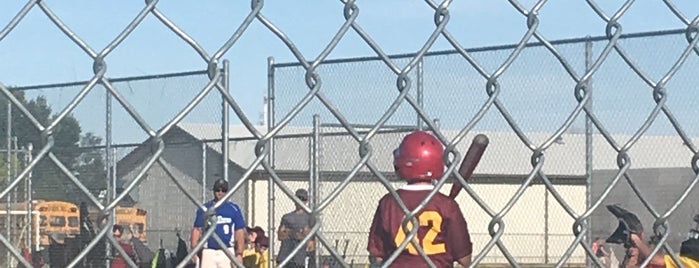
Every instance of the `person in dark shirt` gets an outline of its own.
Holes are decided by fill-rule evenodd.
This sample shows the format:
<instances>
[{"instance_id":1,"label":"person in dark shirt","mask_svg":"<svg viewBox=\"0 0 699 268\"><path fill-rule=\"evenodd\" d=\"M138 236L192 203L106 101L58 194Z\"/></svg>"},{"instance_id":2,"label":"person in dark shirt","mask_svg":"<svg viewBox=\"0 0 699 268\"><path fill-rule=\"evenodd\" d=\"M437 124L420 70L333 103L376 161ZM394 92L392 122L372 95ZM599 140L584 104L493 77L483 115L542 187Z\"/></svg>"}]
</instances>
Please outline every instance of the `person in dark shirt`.
<instances>
[{"instance_id":1,"label":"person in dark shirt","mask_svg":"<svg viewBox=\"0 0 699 268\"><path fill-rule=\"evenodd\" d=\"M436 193L416 216L419 223L416 239L432 262L438 267L453 267L455 261L466 267L470 265L472 258L472 244L466 221L457 203L452 199L441 193ZM408 183L397 191L398 195L408 209L413 210L421 203L434 188L432 181L440 178L444 172L444 163L443 159L444 149L440 141L430 133L423 131L416 131L406 136L402 141L398 149L394 150L394 166L398 177ZM379 265L391 255L406 238L406 234L412 230L403 230L402 223L406 215L397 201L389 192L379 200L370 230L367 249L371 255L375 265ZM412 244L408 245L388 267L430 267Z\"/></svg>"},{"instance_id":2,"label":"person in dark shirt","mask_svg":"<svg viewBox=\"0 0 699 268\"><path fill-rule=\"evenodd\" d=\"M309 233L311 228L314 224L314 220L311 214L307 213L303 208L297 204L294 211L284 214L282 217L280 225L277 231L278 239L281 243L278 255L276 261L279 264L289 257L291 253ZM284 266L288 268L302 267L311 268L315 267L314 261L315 257L315 238L311 238L302 249L292 256L290 261ZM297 189L294 195L307 205L309 200L309 195L307 190L303 189Z\"/></svg>"}]
</instances>

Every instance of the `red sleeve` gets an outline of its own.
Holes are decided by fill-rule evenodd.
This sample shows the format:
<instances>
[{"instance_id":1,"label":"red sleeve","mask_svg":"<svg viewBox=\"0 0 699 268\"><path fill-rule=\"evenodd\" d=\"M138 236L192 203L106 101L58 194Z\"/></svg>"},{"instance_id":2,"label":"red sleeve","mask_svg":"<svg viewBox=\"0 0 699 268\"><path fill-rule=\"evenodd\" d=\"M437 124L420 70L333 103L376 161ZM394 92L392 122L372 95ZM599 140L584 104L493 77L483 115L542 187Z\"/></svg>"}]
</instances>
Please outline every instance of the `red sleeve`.
<instances>
[{"instance_id":1,"label":"red sleeve","mask_svg":"<svg viewBox=\"0 0 699 268\"><path fill-rule=\"evenodd\" d=\"M447 233L449 234L447 244L447 249L451 255L456 260L472 254L472 243L466 221L457 203L453 203L454 205L450 207L448 228Z\"/></svg>"},{"instance_id":2,"label":"red sleeve","mask_svg":"<svg viewBox=\"0 0 699 268\"><path fill-rule=\"evenodd\" d=\"M135 255L134 249L133 249L132 245L128 243L124 243L123 245L122 243L122 247L127 255L131 256Z\"/></svg>"},{"instance_id":3,"label":"red sleeve","mask_svg":"<svg viewBox=\"0 0 699 268\"><path fill-rule=\"evenodd\" d=\"M382 211L381 207L382 202L380 201L375 212L373 220L369 232L368 244L367 249L370 254L374 256L383 258L385 248L383 238L385 232L383 229L383 225L381 220L382 216Z\"/></svg>"}]
</instances>

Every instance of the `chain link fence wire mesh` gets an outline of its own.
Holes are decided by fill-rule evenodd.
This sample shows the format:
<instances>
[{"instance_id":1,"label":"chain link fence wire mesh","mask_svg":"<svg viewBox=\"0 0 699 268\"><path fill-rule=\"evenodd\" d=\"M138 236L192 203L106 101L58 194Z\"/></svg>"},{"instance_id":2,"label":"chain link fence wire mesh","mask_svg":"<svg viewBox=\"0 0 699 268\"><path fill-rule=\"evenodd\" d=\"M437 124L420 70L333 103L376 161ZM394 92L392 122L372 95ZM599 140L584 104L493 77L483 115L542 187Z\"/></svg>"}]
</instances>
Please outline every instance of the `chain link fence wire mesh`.
<instances>
[{"instance_id":1,"label":"chain link fence wire mesh","mask_svg":"<svg viewBox=\"0 0 699 268\"><path fill-rule=\"evenodd\" d=\"M179 234L187 241L195 209L212 198L210 188L216 178L226 178L233 187L225 197L243 206L248 224L263 226L271 240L269 264L276 262L276 231L280 217L301 202L292 196L295 188L309 189L313 198L307 208L317 219L306 239L318 240L318 260L342 267L367 265L366 236L377 199L401 185L394 177L390 158L401 137L415 129L432 129L456 158L446 167L453 172L475 133L487 133L492 143L470 183L458 200L467 217L475 246L472 266L489 265L602 266L591 247L591 238L609 235L617 222L603 207L616 202L640 215L647 232L658 240L652 251L669 254L677 261L676 252L697 211L696 186L699 177L696 116L697 99L691 90L697 82L697 20L670 1L663 1L661 12L682 25L681 29L629 35L621 29L635 1L627 1L613 9L588 0L586 12L594 14L604 28L594 36L551 42L540 31L540 12L548 6L546 1L526 3L507 1L523 20L520 40L512 45L467 50L454 36L452 1L425 1L422 10L433 15L434 30L416 46L415 53L390 56L362 26L359 2L347 0L337 2L342 11L338 30L317 55L305 55L267 13L264 1L251 1L248 12L220 46L208 51L160 9L159 1L148 1L119 33L99 50L68 26L46 1L28 1L0 30L1 45L25 18L39 14L56 27L55 34L70 39L72 47L90 59L94 75L86 81L45 86L14 87L0 80L2 141L4 150L0 199L5 201L0 265L31 267L23 252L64 257L50 259L52 267L105 267L114 252L124 253L108 227L120 221L115 208L132 206L146 210L147 245L152 250L175 247ZM201 71L140 78L111 79L107 70L113 53L140 25L156 22L201 60ZM267 109L261 124L243 112L241 100L230 93L231 83L236 81L223 57L246 33L263 32L275 35L297 61L279 64L269 57ZM26 233L44 222L32 216L34 199L68 201L63 217L73 215L78 205L89 206L95 227L72 232L66 219L63 243L39 244ZM340 41L357 37L375 54L365 58L329 60ZM176 267L184 267L214 232L207 232ZM434 191L446 191L456 175L442 177ZM382 265L388 266L408 244L402 244ZM436 52L433 48L437 42L446 42L453 50ZM405 212L410 220L420 208ZM623 256L623 248L614 247L617 256Z\"/></svg>"}]
</instances>

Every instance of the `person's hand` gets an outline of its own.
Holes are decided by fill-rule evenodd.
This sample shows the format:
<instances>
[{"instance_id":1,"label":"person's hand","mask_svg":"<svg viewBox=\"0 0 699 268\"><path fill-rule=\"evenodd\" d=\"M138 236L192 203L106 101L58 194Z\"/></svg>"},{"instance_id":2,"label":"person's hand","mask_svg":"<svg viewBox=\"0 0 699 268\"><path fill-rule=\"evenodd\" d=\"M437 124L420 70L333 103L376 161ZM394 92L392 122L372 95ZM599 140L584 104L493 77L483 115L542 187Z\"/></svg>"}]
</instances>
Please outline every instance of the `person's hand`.
<instances>
[{"instance_id":1,"label":"person's hand","mask_svg":"<svg viewBox=\"0 0 699 268\"><path fill-rule=\"evenodd\" d=\"M644 243L643 242L642 234L632 233L630 235L630 239L634 246Z\"/></svg>"},{"instance_id":2,"label":"person's hand","mask_svg":"<svg viewBox=\"0 0 699 268\"><path fill-rule=\"evenodd\" d=\"M378 257L370 261L370 264L369 268L377 268L381 267L383 260L383 258L378 258Z\"/></svg>"},{"instance_id":3,"label":"person's hand","mask_svg":"<svg viewBox=\"0 0 699 268\"><path fill-rule=\"evenodd\" d=\"M236 257L237 261L241 263L242 265L243 261L243 257L242 254L236 254Z\"/></svg>"},{"instance_id":4,"label":"person's hand","mask_svg":"<svg viewBox=\"0 0 699 268\"><path fill-rule=\"evenodd\" d=\"M191 259L191 262L195 264L198 263L199 260L198 255L195 254Z\"/></svg>"}]
</instances>

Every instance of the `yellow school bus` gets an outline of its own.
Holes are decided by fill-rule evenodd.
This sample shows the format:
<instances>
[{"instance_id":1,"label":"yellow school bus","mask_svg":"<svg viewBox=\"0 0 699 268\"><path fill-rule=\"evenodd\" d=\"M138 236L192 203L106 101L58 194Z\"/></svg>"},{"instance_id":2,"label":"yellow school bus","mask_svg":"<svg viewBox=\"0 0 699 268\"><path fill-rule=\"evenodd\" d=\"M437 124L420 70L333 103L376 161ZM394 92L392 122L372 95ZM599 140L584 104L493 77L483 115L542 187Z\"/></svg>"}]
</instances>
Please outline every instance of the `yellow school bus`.
<instances>
[{"instance_id":1,"label":"yellow school bus","mask_svg":"<svg viewBox=\"0 0 699 268\"><path fill-rule=\"evenodd\" d=\"M27 204L26 202L18 203L12 203L9 208L9 215L7 203L0 203L0 228L4 236L8 224L9 224L11 233L8 239L15 245L21 247L28 247L33 246L39 251L39 230L38 226L39 220L39 212L35 210L28 214ZM27 236L30 241L28 246L26 242Z\"/></svg>"},{"instance_id":2,"label":"yellow school bus","mask_svg":"<svg viewBox=\"0 0 699 268\"><path fill-rule=\"evenodd\" d=\"M115 219L114 224L122 226L127 234L131 233L139 238L142 242L147 243L147 214L146 210L135 207L116 206L114 209L115 211ZM99 214L101 214L97 208L93 207L88 207L89 216L92 221L97 223L106 224L106 217Z\"/></svg>"},{"instance_id":3,"label":"yellow school bus","mask_svg":"<svg viewBox=\"0 0 699 268\"><path fill-rule=\"evenodd\" d=\"M7 203L0 204L0 226L4 231L8 222L9 221L17 239L23 239L30 235L31 243L37 250L50 244L49 236L52 236L57 242L62 243L65 238L77 236L80 232L79 210L78 206L70 202L60 201L36 200L32 202L31 222L27 216L28 206L26 202L16 203L10 204L10 210L9 217L7 217L8 212Z\"/></svg>"},{"instance_id":4,"label":"yellow school bus","mask_svg":"<svg viewBox=\"0 0 699 268\"><path fill-rule=\"evenodd\" d=\"M129 228L133 233L135 235L140 235L139 238L142 242L147 243L147 214L146 210L140 208L134 207L124 207L118 206L115 208L116 212L116 224Z\"/></svg>"},{"instance_id":5,"label":"yellow school bus","mask_svg":"<svg viewBox=\"0 0 699 268\"><path fill-rule=\"evenodd\" d=\"M80 216L79 207L73 203L62 201L56 201L38 200L34 206L34 210L38 212L39 216L39 223L40 245L43 246L48 246L50 242L49 240L49 236L53 236L58 242L62 242L66 237L75 237L80 234Z\"/></svg>"}]
</instances>

